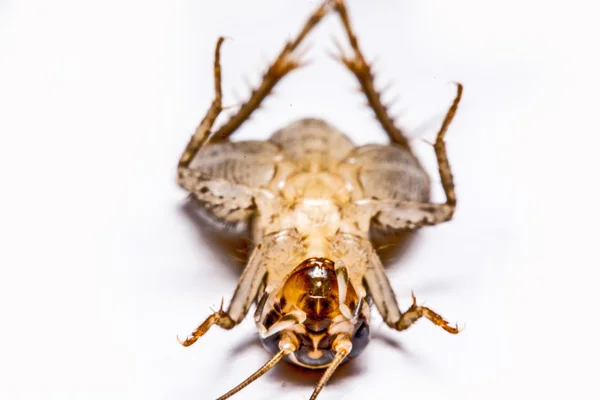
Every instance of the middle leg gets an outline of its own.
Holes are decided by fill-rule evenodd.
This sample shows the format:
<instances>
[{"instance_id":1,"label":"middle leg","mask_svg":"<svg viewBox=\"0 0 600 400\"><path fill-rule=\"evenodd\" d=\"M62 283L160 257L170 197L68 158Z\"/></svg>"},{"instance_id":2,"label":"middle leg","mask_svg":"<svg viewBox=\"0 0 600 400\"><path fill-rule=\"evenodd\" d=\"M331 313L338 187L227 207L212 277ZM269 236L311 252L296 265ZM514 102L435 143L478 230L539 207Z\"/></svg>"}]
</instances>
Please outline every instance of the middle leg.
<instances>
[{"instance_id":1,"label":"middle leg","mask_svg":"<svg viewBox=\"0 0 600 400\"><path fill-rule=\"evenodd\" d=\"M448 111L436 138L434 149L438 164L438 169L447 201L443 203L430 203L426 202L389 199L373 200L364 206L371 207L371 213L379 224L392 229L415 229L425 226L436 225L450 220L453 216L457 202L452 174L446 151L446 147L444 138L447 130L455 115L462 95L463 86L457 83L457 95Z\"/></svg>"}]
</instances>

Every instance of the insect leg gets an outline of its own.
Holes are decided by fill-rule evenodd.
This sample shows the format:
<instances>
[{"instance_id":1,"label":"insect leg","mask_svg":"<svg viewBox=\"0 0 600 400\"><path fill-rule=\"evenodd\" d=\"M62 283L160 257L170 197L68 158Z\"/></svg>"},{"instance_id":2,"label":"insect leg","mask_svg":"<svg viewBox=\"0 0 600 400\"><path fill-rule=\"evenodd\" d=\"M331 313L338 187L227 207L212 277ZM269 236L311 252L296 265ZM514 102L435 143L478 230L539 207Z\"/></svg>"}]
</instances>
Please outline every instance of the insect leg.
<instances>
[{"instance_id":1,"label":"insect leg","mask_svg":"<svg viewBox=\"0 0 600 400\"><path fill-rule=\"evenodd\" d=\"M406 149L410 149L408 142L403 133L395 124L393 118L387 113L387 108L382 102L380 93L375 89L374 82L374 76L369 65L363 55L358 44L358 40L352 28L347 10L343 0L336 0L336 9L341 19L351 46L354 52L354 57L351 58L341 54L337 57L356 77L360 83L361 89L367 98L369 105L374 112L378 120L389 137L391 141Z\"/></svg>"},{"instance_id":2,"label":"insect leg","mask_svg":"<svg viewBox=\"0 0 600 400\"><path fill-rule=\"evenodd\" d=\"M395 297L394 293L379 257L373 251L370 261L370 265L364 278L370 294L377 308L387 325L394 329L401 331L406 329L419 319L425 317L448 332L455 334L459 332L458 328L449 325L441 316L430 309L416 304L416 300L413 294L413 303L409 309L404 313L401 312Z\"/></svg>"},{"instance_id":3,"label":"insect leg","mask_svg":"<svg viewBox=\"0 0 600 400\"><path fill-rule=\"evenodd\" d=\"M457 93L453 102L446 115L435 140L434 148L438 164L439 172L447 200L446 204L451 207L452 214L456 205L456 197L454 187L453 178L450 165L448 160L444 138L448 128L452 121L455 115L462 96L463 87L461 83L457 83Z\"/></svg>"},{"instance_id":4,"label":"insect leg","mask_svg":"<svg viewBox=\"0 0 600 400\"><path fill-rule=\"evenodd\" d=\"M213 136L214 140L223 140L232 134L242 123L248 119L255 110L259 108L261 103L269 94L277 83L286 75L290 72L302 66L303 63L294 58L294 52L312 29L314 28L330 10L332 6L330 1L325 0L313 13L305 23L295 39L287 42L282 50L263 76L263 79L259 86L253 90L251 96L227 122L217 130Z\"/></svg>"},{"instance_id":5,"label":"insect leg","mask_svg":"<svg viewBox=\"0 0 600 400\"><path fill-rule=\"evenodd\" d=\"M220 63L220 48L224 40L223 36L218 39L215 52L214 69L215 97L208 111L188 143L179 161L179 168L188 166L200 148L207 144L213 137L217 140L224 140L233 133L256 110L278 82L287 74L302 65L299 61L294 59L293 53L307 35L331 9L330 1L324 1L315 11L306 22L296 38L286 43L283 49L264 75L261 84L253 90L251 96L230 119L211 136L211 129L216 119L222 110L221 70Z\"/></svg>"},{"instance_id":6,"label":"insect leg","mask_svg":"<svg viewBox=\"0 0 600 400\"><path fill-rule=\"evenodd\" d=\"M373 249L368 261L368 267L364 276L364 281L367 287L368 292L379 312L388 326L394 327L397 321L401 318L402 314L400 310L393 290L389 281L383 265L375 251Z\"/></svg>"},{"instance_id":7,"label":"insect leg","mask_svg":"<svg viewBox=\"0 0 600 400\"><path fill-rule=\"evenodd\" d=\"M266 273L266 269L263 260L263 255L262 244L257 244L239 281L227 311L223 311L223 303L219 310L211 315L185 340L179 342L184 346L189 346L194 343L210 329L215 324L225 329L231 329L242 321L251 305L257 295Z\"/></svg>"},{"instance_id":8,"label":"insect leg","mask_svg":"<svg viewBox=\"0 0 600 400\"><path fill-rule=\"evenodd\" d=\"M458 82L456 96L447 114L437 135L434 146L439 172L446 197L446 202L440 204L411 201L401 201L377 200L373 202L373 212L378 222L393 229L413 229L429 225L434 225L448 221L453 217L457 202L452 174L446 151L444 136L457 110L462 94L463 87Z\"/></svg>"},{"instance_id":9,"label":"insect leg","mask_svg":"<svg viewBox=\"0 0 600 400\"><path fill-rule=\"evenodd\" d=\"M205 144L214 123L216 119L222 110L221 68L220 63L220 51L224 38L220 37L217 42L215 50L214 67L214 75L215 97L209 109L194 133L181 156L178 164L179 168L183 168L188 167L194 157L200 148Z\"/></svg>"},{"instance_id":10,"label":"insect leg","mask_svg":"<svg viewBox=\"0 0 600 400\"><path fill-rule=\"evenodd\" d=\"M458 325L450 326L446 320L432 310L426 307L417 305L415 296L412 293L412 298L413 302L411 306L400 318L393 327L394 328L399 331L405 330L420 318L425 317L433 323L450 333L455 334L459 333Z\"/></svg>"}]
</instances>

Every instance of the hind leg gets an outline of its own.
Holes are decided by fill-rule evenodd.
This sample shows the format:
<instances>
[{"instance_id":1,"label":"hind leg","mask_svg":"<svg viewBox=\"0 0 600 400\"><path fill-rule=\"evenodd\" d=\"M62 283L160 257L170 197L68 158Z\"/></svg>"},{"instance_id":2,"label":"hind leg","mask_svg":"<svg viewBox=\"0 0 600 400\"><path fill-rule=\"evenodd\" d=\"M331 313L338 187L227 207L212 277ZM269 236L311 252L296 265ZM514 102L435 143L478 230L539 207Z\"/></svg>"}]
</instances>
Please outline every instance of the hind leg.
<instances>
[{"instance_id":1,"label":"hind leg","mask_svg":"<svg viewBox=\"0 0 600 400\"><path fill-rule=\"evenodd\" d=\"M311 30L318 24L331 8L330 2L324 1L315 11L306 22L295 39L286 43L283 49L264 75L261 84L253 90L251 96L229 120L212 135L216 140L222 140L227 138L239 128L243 122L247 120L269 94L277 83L290 72L301 66L300 62L294 58L294 52ZM188 143L179 161L179 169L188 167L198 150L211 140L212 126L222 110L222 103L220 53L220 48L225 38L220 37L217 43L215 52L214 69L215 97L208 111Z\"/></svg>"},{"instance_id":2,"label":"hind leg","mask_svg":"<svg viewBox=\"0 0 600 400\"><path fill-rule=\"evenodd\" d=\"M336 0L336 9L342 21L346 33L354 53L354 57L348 57L342 53L336 57L355 75L359 83L362 91L367 98L369 105L374 112L377 119L389 137L391 141L406 149L410 149L408 142L402 131L396 127L393 118L388 114L387 107L382 102L380 93L375 89L374 82L374 76L371 70L371 66L366 61L359 46L357 38L352 28L347 10L343 0Z\"/></svg>"},{"instance_id":3,"label":"hind leg","mask_svg":"<svg viewBox=\"0 0 600 400\"><path fill-rule=\"evenodd\" d=\"M250 97L228 121L215 131L213 126L222 109L220 50L224 39L220 37L216 45L214 63L214 79L215 97L209 109L189 141L179 160L177 180L180 185L196 197L217 220L232 223L245 222L254 211L255 205L254 201L255 189L269 182L258 181L261 176L267 176L266 170L276 168L277 148L271 143L240 142L234 143L225 141L256 110L278 82L291 71L302 65L296 58L295 51L307 35L333 7L327 0L319 6L305 23L295 39L288 41L280 53L265 73L259 86L253 90Z\"/></svg>"}]
</instances>

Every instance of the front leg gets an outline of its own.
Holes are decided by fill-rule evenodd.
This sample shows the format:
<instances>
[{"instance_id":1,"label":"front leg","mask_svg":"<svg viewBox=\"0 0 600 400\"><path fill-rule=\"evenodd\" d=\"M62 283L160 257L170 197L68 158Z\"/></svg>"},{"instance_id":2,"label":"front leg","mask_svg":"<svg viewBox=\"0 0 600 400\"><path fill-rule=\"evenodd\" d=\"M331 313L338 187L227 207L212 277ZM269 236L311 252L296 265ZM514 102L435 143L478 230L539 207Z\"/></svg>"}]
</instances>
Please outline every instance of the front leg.
<instances>
[{"instance_id":1,"label":"front leg","mask_svg":"<svg viewBox=\"0 0 600 400\"><path fill-rule=\"evenodd\" d=\"M419 319L423 317L450 333L455 334L459 333L458 326L450 326L446 320L429 308L417 305L415 295L412 296L413 302L411 306L406 312L402 313L399 307L393 290L388 279L383 266L377 254L373 251L370 257L369 266L364 277L365 284L372 299L387 325L392 328L401 331L406 329Z\"/></svg>"},{"instance_id":2,"label":"front leg","mask_svg":"<svg viewBox=\"0 0 600 400\"><path fill-rule=\"evenodd\" d=\"M189 346L194 343L210 329L215 324L225 329L231 329L242 321L256 297L266 274L266 269L264 261L264 253L262 244L258 244L253 251L246 267L239 281L227 311L223 311L223 303L219 310L211 315L201 324L196 329L186 340L179 342L184 346Z\"/></svg>"},{"instance_id":3,"label":"front leg","mask_svg":"<svg viewBox=\"0 0 600 400\"><path fill-rule=\"evenodd\" d=\"M450 333L455 334L459 333L458 325L452 326L442 317L429 308L422 306L418 306L416 302L416 297L412 294L411 294L413 302L411 306L393 326L396 330L401 331L406 329L419 319L423 317Z\"/></svg>"},{"instance_id":4,"label":"front leg","mask_svg":"<svg viewBox=\"0 0 600 400\"><path fill-rule=\"evenodd\" d=\"M264 289L268 277L277 283L281 279L276 275L282 271L281 265L297 265L299 255L303 254L305 248L301 242L302 237L296 229L280 231L266 235L255 247L245 269L241 276L227 311L224 311L222 305L219 311L213 313L184 341L179 341L185 346L189 346L195 342L209 330L211 326L217 325L225 329L231 329L242 321L252 304L256 299L261 289L268 291L268 287Z\"/></svg>"},{"instance_id":5,"label":"front leg","mask_svg":"<svg viewBox=\"0 0 600 400\"><path fill-rule=\"evenodd\" d=\"M220 311L215 312L206 319L203 323L199 325L193 333L184 340L177 339L182 345L186 347L191 345L194 343L210 329L210 327L216 324L221 327L225 329L232 329L237 323L232 319L228 313L223 310L223 301L219 310Z\"/></svg>"}]
</instances>

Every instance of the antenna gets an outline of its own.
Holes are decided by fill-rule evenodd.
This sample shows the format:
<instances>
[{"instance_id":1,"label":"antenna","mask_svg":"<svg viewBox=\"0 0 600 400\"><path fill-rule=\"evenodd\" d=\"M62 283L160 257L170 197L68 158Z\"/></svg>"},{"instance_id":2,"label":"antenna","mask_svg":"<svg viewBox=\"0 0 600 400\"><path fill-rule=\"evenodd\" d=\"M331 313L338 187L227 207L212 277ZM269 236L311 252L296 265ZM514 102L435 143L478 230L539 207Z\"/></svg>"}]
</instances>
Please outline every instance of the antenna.
<instances>
[{"instance_id":1,"label":"antenna","mask_svg":"<svg viewBox=\"0 0 600 400\"><path fill-rule=\"evenodd\" d=\"M336 350L336 354L333 360L326 370L316 386L309 400L316 400L316 399L320 392L327 383L335 371L341 363L350 352L352 348L352 343L348 334L340 334L336 339L332 347Z\"/></svg>"},{"instance_id":2,"label":"antenna","mask_svg":"<svg viewBox=\"0 0 600 400\"><path fill-rule=\"evenodd\" d=\"M284 332L281 337L279 344L280 351L274 355L271 359L253 374L237 386L216 400L226 400L243 389L251 383L263 375L276 365L283 357L297 350L298 346L298 342L294 334Z\"/></svg>"}]
</instances>

